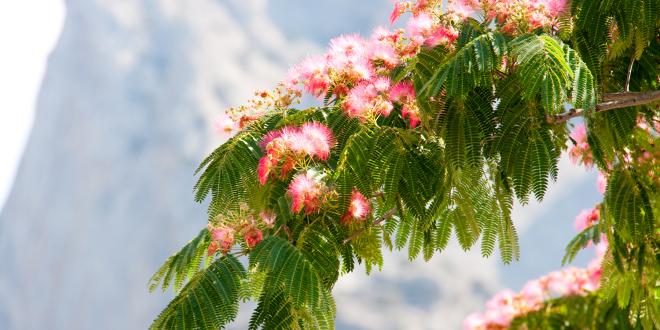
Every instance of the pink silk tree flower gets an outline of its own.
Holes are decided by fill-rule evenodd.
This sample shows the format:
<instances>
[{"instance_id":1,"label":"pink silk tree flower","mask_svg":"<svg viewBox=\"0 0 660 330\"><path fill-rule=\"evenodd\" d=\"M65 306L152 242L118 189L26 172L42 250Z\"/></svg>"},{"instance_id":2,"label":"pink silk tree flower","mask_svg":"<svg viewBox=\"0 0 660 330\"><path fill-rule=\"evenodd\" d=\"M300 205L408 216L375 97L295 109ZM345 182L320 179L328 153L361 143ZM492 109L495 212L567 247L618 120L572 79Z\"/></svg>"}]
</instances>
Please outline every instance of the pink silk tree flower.
<instances>
[{"instance_id":1,"label":"pink silk tree flower","mask_svg":"<svg viewBox=\"0 0 660 330\"><path fill-rule=\"evenodd\" d=\"M425 44L430 47L434 47L440 45L451 45L458 37L458 31L451 27L438 26L432 34L426 39Z\"/></svg>"},{"instance_id":2,"label":"pink silk tree flower","mask_svg":"<svg viewBox=\"0 0 660 330\"><path fill-rule=\"evenodd\" d=\"M340 220L344 223L349 223L353 220L363 220L367 217L371 210L371 206L369 202L362 193L355 189L353 189L351 196L350 203L347 212Z\"/></svg>"},{"instance_id":3,"label":"pink silk tree flower","mask_svg":"<svg viewBox=\"0 0 660 330\"><path fill-rule=\"evenodd\" d=\"M292 211L295 213L301 212L304 207L306 213L310 214L316 211L320 208L321 202L320 198L322 191L322 185L314 179L308 172L300 173L295 176L291 182L288 189L288 193L292 199Z\"/></svg>"},{"instance_id":4,"label":"pink silk tree flower","mask_svg":"<svg viewBox=\"0 0 660 330\"><path fill-rule=\"evenodd\" d=\"M388 69L392 69L398 65L401 59L392 45L388 43L376 40L369 43L367 55L370 61L376 66L381 65Z\"/></svg>"},{"instance_id":5,"label":"pink silk tree flower","mask_svg":"<svg viewBox=\"0 0 660 330\"><path fill-rule=\"evenodd\" d=\"M370 111L370 106L373 99L377 96L377 92L373 84L363 83L350 90L346 97L343 105L343 109L349 117L358 118L363 121L367 118Z\"/></svg>"},{"instance_id":6,"label":"pink silk tree flower","mask_svg":"<svg viewBox=\"0 0 660 330\"><path fill-rule=\"evenodd\" d=\"M474 7L472 3L468 1L464 0L449 0L448 3L447 12L451 18L457 21L462 21L471 16L474 12Z\"/></svg>"},{"instance_id":7,"label":"pink silk tree flower","mask_svg":"<svg viewBox=\"0 0 660 330\"><path fill-rule=\"evenodd\" d=\"M390 24L393 25L398 19L401 15L405 13L406 9L406 5L405 1L396 1L394 5L393 11L391 13L389 19Z\"/></svg>"},{"instance_id":8,"label":"pink silk tree flower","mask_svg":"<svg viewBox=\"0 0 660 330\"><path fill-rule=\"evenodd\" d=\"M267 156L263 156L259 161L258 168L257 166L257 171L259 182L263 185L265 185L268 180L269 177L273 166L272 165L272 159Z\"/></svg>"},{"instance_id":9,"label":"pink silk tree flower","mask_svg":"<svg viewBox=\"0 0 660 330\"><path fill-rule=\"evenodd\" d=\"M276 214L271 211L263 211L259 213L259 215L261 219L268 228L273 228L275 224L276 216Z\"/></svg>"},{"instance_id":10,"label":"pink silk tree flower","mask_svg":"<svg viewBox=\"0 0 660 330\"><path fill-rule=\"evenodd\" d=\"M567 8L567 0L544 0L545 6L550 17L557 17L564 12Z\"/></svg>"},{"instance_id":11,"label":"pink silk tree flower","mask_svg":"<svg viewBox=\"0 0 660 330\"><path fill-rule=\"evenodd\" d=\"M391 101L403 104L403 103L412 102L415 100L415 91L413 85L411 81L402 81L390 88L389 92L389 96Z\"/></svg>"},{"instance_id":12,"label":"pink silk tree flower","mask_svg":"<svg viewBox=\"0 0 660 330\"><path fill-rule=\"evenodd\" d=\"M254 248L257 244L263 240L263 234L261 230L260 230L255 226L252 226L248 227L244 234L244 238L249 248Z\"/></svg>"},{"instance_id":13,"label":"pink silk tree flower","mask_svg":"<svg viewBox=\"0 0 660 330\"><path fill-rule=\"evenodd\" d=\"M483 314L481 313L471 313L464 321L463 326L464 330L479 330L486 329L488 323L485 319Z\"/></svg>"},{"instance_id":14,"label":"pink silk tree flower","mask_svg":"<svg viewBox=\"0 0 660 330\"><path fill-rule=\"evenodd\" d=\"M334 141L333 135L331 129L324 125L318 122L309 122L302 125L300 129L303 137L310 146L310 156L314 156L322 160L327 160Z\"/></svg>"},{"instance_id":15,"label":"pink silk tree flower","mask_svg":"<svg viewBox=\"0 0 660 330\"><path fill-rule=\"evenodd\" d=\"M587 210L582 210L575 220L574 226L576 230L581 231L589 227L598 222L599 218L599 212L598 208L594 208Z\"/></svg>"},{"instance_id":16,"label":"pink silk tree flower","mask_svg":"<svg viewBox=\"0 0 660 330\"><path fill-rule=\"evenodd\" d=\"M307 58L297 65L291 68L288 73L285 81L285 85L291 88L296 86L299 84L303 84L309 93L316 96L324 95L331 83L327 70L327 60L325 56L313 56Z\"/></svg>"},{"instance_id":17,"label":"pink silk tree flower","mask_svg":"<svg viewBox=\"0 0 660 330\"><path fill-rule=\"evenodd\" d=\"M428 36L432 34L434 25L434 21L427 13L421 13L413 17L407 22L406 29L412 40L419 40L420 45Z\"/></svg>"},{"instance_id":18,"label":"pink silk tree flower","mask_svg":"<svg viewBox=\"0 0 660 330\"><path fill-rule=\"evenodd\" d=\"M234 242L234 229L227 227L218 227L211 229L211 235L213 241L217 242L219 250L223 253L228 253L230 249Z\"/></svg>"},{"instance_id":19,"label":"pink silk tree flower","mask_svg":"<svg viewBox=\"0 0 660 330\"><path fill-rule=\"evenodd\" d=\"M606 192L607 184L607 178L603 173L599 171L598 173L597 182L597 188L600 193L603 194Z\"/></svg>"}]
</instances>

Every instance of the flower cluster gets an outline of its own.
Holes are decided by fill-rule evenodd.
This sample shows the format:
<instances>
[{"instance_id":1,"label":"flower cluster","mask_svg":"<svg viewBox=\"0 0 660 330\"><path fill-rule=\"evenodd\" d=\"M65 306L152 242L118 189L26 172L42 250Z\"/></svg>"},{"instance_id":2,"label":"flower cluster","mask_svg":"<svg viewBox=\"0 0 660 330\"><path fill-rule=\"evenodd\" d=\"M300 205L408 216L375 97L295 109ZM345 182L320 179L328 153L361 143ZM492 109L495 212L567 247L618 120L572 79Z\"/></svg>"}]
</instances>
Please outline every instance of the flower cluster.
<instances>
[{"instance_id":1,"label":"flower cluster","mask_svg":"<svg viewBox=\"0 0 660 330\"><path fill-rule=\"evenodd\" d=\"M304 209L306 214L310 214L318 211L323 203L323 197L327 189L323 181L321 181L311 170L306 172L297 174L291 182L288 188L288 193L292 200L292 204L291 208L294 213L298 213Z\"/></svg>"},{"instance_id":2,"label":"flower cluster","mask_svg":"<svg viewBox=\"0 0 660 330\"><path fill-rule=\"evenodd\" d=\"M342 216L341 221L342 223L349 224L355 221L360 221L365 219L369 214L371 210L371 206L369 202L364 195L354 188L351 195L350 203L347 212Z\"/></svg>"},{"instance_id":3,"label":"flower cluster","mask_svg":"<svg viewBox=\"0 0 660 330\"><path fill-rule=\"evenodd\" d=\"M540 278L527 282L520 292L516 293L510 290L504 290L494 295L486 304L486 311L482 313L473 313L464 320L464 330L491 330L508 328L514 318L540 309L546 300L561 296L576 295L585 295L598 289L602 270L602 262L608 246L607 238L603 235L595 246L596 252L596 258L590 262L586 268L580 268L572 267L550 273ZM600 215L600 205L591 209L582 211L575 219L575 227L579 232L598 222Z\"/></svg>"},{"instance_id":4,"label":"flower cluster","mask_svg":"<svg viewBox=\"0 0 660 330\"><path fill-rule=\"evenodd\" d=\"M273 228L275 220L275 214L269 211L262 211L256 218L252 213L247 204L242 203L238 212L231 212L227 215L221 214L217 215L213 220L208 223L207 228L211 235L211 240L207 252L210 257L219 251L224 254L229 253L232 246L236 244L238 237L243 239L248 248L254 248L263 238L263 232L261 228ZM257 218L262 220L258 222Z\"/></svg>"},{"instance_id":5,"label":"flower cluster","mask_svg":"<svg viewBox=\"0 0 660 330\"><path fill-rule=\"evenodd\" d=\"M578 268L572 267L558 271L552 272L540 278L527 282L519 293L508 290L504 290L494 295L486 304L486 311L482 313L473 313L464 320L464 330L480 330L503 329L508 328L515 317L538 310L543 306L543 302L554 297L573 295L585 295L598 289L602 270L601 266L603 255L607 248L607 243L602 241L597 246L597 258L590 263L587 268Z\"/></svg>"},{"instance_id":6,"label":"flower cluster","mask_svg":"<svg viewBox=\"0 0 660 330\"><path fill-rule=\"evenodd\" d=\"M575 165L580 163L585 166L589 167L593 165L593 156L590 149L589 145L587 141L587 135L586 128L584 124L578 124L570 134L570 137L574 144L569 150L569 156L571 160Z\"/></svg>"},{"instance_id":7,"label":"flower cluster","mask_svg":"<svg viewBox=\"0 0 660 330\"><path fill-rule=\"evenodd\" d=\"M259 90L255 91L253 99L248 100L247 104L232 108L227 111L228 116L235 124L239 130L244 128L254 121L275 110L286 110L292 105L300 103L302 94L298 89L286 87L283 83L279 83L273 90Z\"/></svg>"},{"instance_id":8,"label":"flower cluster","mask_svg":"<svg viewBox=\"0 0 660 330\"><path fill-rule=\"evenodd\" d=\"M271 132L264 137L261 143L261 147L265 150L265 155L260 159L257 172L261 184L265 184L271 176L275 175L275 171L278 167L280 171L280 177L283 178L302 160L308 157L312 159L327 160L331 149L333 145L333 135L331 130L326 126L317 122L308 122L299 127L285 127L279 130Z\"/></svg>"},{"instance_id":9,"label":"flower cluster","mask_svg":"<svg viewBox=\"0 0 660 330\"><path fill-rule=\"evenodd\" d=\"M562 15L567 9L567 0L459 0L449 1L449 12L456 19L463 19L469 16L476 11L480 11L484 13L487 20L495 20L497 25L505 32L513 34L519 32L523 33L532 31L541 28L552 28L556 27L558 17Z\"/></svg>"},{"instance_id":10,"label":"flower cluster","mask_svg":"<svg viewBox=\"0 0 660 330\"><path fill-rule=\"evenodd\" d=\"M597 207L590 209L586 210L582 210L576 218L574 224L575 229L578 231L582 231L587 228L599 221L600 215L600 209L597 205Z\"/></svg>"}]
</instances>

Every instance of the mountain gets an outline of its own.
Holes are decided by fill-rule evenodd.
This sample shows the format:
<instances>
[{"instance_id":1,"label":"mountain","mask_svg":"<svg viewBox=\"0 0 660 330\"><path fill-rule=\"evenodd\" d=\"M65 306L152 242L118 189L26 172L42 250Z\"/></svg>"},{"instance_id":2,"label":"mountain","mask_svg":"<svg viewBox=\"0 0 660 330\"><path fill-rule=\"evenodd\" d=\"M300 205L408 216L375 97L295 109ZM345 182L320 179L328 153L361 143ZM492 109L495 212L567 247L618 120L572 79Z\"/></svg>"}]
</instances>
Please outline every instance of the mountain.
<instances>
[{"instance_id":1,"label":"mountain","mask_svg":"<svg viewBox=\"0 0 660 330\"><path fill-rule=\"evenodd\" d=\"M390 6L389 0L339 1L191 0L187 1L67 0L67 19L60 39L50 58L38 99L34 126L16 178L0 220L0 329L145 329L170 298L172 294L147 293L146 282L159 265L206 224L205 206L192 202L193 170L204 155L223 140L213 133L211 119L229 106L241 104L256 88L268 88L283 76L287 67L309 54L319 53L331 36L358 31L368 35L373 25L385 23ZM500 286L497 257L484 261L476 251L467 255L455 245L430 263L416 262L409 264L404 253L386 254L386 268L368 279L360 272L342 278L336 287L339 329L450 329L459 327L465 313L482 308L483 301ZM244 328L249 311L245 311L234 328ZM540 269L538 265L518 275L522 277ZM554 247L564 244L571 233L561 236L564 241L552 243ZM546 227L541 233L554 232Z\"/></svg>"}]
</instances>

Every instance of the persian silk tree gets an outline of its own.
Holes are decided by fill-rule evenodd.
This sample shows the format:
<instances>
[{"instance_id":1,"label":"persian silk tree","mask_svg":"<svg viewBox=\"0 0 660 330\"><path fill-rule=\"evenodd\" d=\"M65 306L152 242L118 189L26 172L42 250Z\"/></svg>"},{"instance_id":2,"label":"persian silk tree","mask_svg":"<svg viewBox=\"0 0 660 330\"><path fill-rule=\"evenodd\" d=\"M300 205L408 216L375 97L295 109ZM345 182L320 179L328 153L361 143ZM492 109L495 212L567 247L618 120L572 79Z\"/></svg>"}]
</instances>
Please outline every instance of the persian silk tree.
<instances>
[{"instance_id":1,"label":"persian silk tree","mask_svg":"<svg viewBox=\"0 0 660 330\"><path fill-rule=\"evenodd\" d=\"M479 242L482 255L489 256L497 249L505 264L519 258L519 248L510 212L514 201L542 200L550 182L559 178L557 163L563 150L581 164L597 167L602 174L603 202L580 217L580 233L567 245L566 263L583 248L598 242L600 256L587 270L567 269L532 282L519 295L509 292L493 298L484 315L474 314L465 323L474 329L527 328L659 328L660 324L660 254L658 148L660 84L660 0L466 0L442 1L397 1L389 21L408 18L404 29L377 28L369 38L351 34L332 39L326 54L311 57L294 66L281 84L271 91L260 91L245 105L229 110L231 120L220 123L221 129L236 133L201 162L194 200L210 199L208 227L164 263L150 281L150 289L173 287L177 295L153 323L153 329L211 329L224 327L236 317L240 301L255 301L250 329L333 329L336 315L332 289L338 278L362 263L368 273L383 266L383 250L407 249L410 259L431 257L445 248L452 234L466 251ZM319 106L300 110L292 108L305 92L319 98ZM585 124L570 132L576 117Z\"/></svg>"}]
</instances>

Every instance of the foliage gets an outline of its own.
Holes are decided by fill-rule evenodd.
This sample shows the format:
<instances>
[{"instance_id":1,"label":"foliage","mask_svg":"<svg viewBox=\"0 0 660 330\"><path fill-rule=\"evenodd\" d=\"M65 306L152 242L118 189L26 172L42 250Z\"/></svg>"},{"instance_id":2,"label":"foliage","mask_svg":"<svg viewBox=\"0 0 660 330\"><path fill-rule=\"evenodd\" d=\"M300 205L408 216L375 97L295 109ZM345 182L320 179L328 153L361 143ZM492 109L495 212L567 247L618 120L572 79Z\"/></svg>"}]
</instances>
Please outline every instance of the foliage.
<instances>
[{"instance_id":1,"label":"foliage","mask_svg":"<svg viewBox=\"0 0 660 330\"><path fill-rule=\"evenodd\" d=\"M660 326L658 308L659 280L658 158L658 71L660 63L659 4L657 0L619 1L573 0L568 8L562 0L545 1L546 7L514 7L528 1L452 2L444 11L439 1L398 2L392 20L408 10L412 15L406 32L378 30L370 40L348 35L333 39L327 55L310 58L292 69L287 80L274 91L257 93L259 99L234 111L238 132L201 162L194 200L201 202L210 196L209 226L179 252L170 257L150 281L150 289L173 287L179 294L153 323L152 328L220 328L235 318L240 299L258 303L250 321L250 329L333 329L336 311L331 291L339 276L354 270L357 261L369 272L383 267L383 249L407 249L411 260L421 256L426 260L444 249L453 233L465 251L480 241L482 255L490 256L497 248L505 264L519 258L517 235L510 215L514 199L525 204L531 195L541 202L551 181L558 179L558 159L568 144L576 144L569 152L587 166L596 165L608 178L608 188L600 208L601 221L580 233L567 247L566 261L603 235L610 244L603 263L601 288L586 295L553 298L514 321L513 327L576 327L651 328ZM323 100L323 106L300 110L287 108L301 95L300 87ZM581 115L587 125L582 135L568 134L567 119ZM478 11L472 19L457 3ZM245 267L234 256L247 255L249 261ZM594 316L579 318L578 311Z\"/></svg>"}]
</instances>

